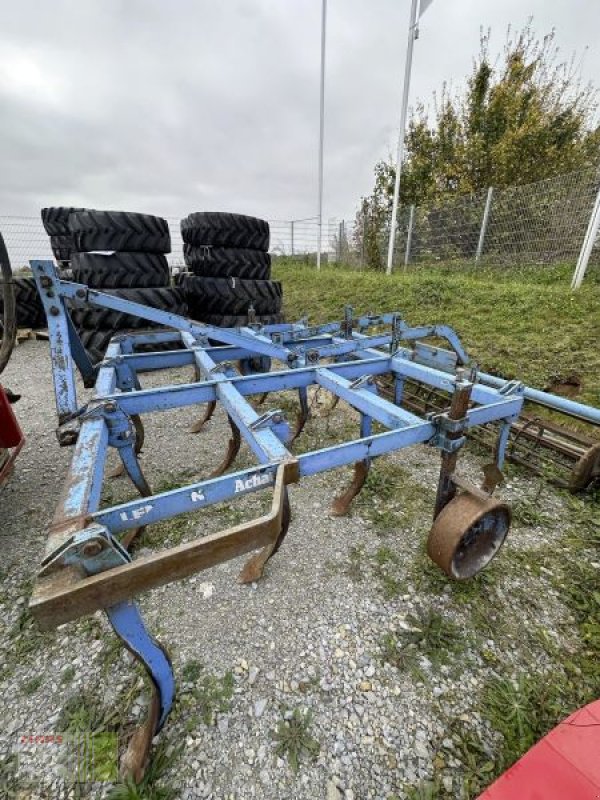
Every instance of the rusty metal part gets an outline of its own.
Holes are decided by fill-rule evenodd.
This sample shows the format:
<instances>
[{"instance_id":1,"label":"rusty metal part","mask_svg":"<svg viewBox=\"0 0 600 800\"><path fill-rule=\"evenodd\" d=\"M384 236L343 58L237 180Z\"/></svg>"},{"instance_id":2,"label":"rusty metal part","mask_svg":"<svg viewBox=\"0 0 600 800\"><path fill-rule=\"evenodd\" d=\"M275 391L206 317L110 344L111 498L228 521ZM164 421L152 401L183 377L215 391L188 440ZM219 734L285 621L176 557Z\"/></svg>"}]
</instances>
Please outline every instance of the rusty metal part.
<instances>
[{"instance_id":1,"label":"rusty metal part","mask_svg":"<svg viewBox=\"0 0 600 800\"><path fill-rule=\"evenodd\" d=\"M492 462L484 466L483 470L484 478L482 485L483 491L490 495L492 495L498 485L504 481L504 475L495 462Z\"/></svg>"},{"instance_id":2,"label":"rusty metal part","mask_svg":"<svg viewBox=\"0 0 600 800\"><path fill-rule=\"evenodd\" d=\"M287 487L285 487L282 497L282 507L281 528L279 534L275 540L249 559L241 570L239 577L239 581L244 584L254 582L258 580L262 577L266 563L279 549L287 533L291 519L291 509Z\"/></svg>"},{"instance_id":3,"label":"rusty metal part","mask_svg":"<svg viewBox=\"0 0 600 800\"><path fill-rule=\"evenodd\" d=\"M148 763L152 740L155 734L159 711L158 693L154 689L147 717L143 724L137 727L129 740L127 748L121 759L120 766L120 773L123 778L131 778L134 782L139 783L143 777Z\"/></svg>"},{"instance_id":4,"label":"rusty metal part","mask_svg":"<svg viewBox=\"0 0 600 800\"><path fill-rule=\"evenodd\" d=\"M585 483L581 474L573 475L579 461L584 458L588 450L599 444L597 440L543 418L529 414L521 414L520 418L512 424L510 436L506 452L506 459L523 467L535 474L541 475L553 485L575 492L586 489L593 477ZM419 413L444 412L448 408L450 396L442 391L407 380L404 388L402 405L408 409ZM500 428L496 422L486 425L469 430L468 437L494 452ZM383 396L393 400L393 384L389 377L383 376L378 379Z\"/></svg>"},{"instance_id":5,"label":"rusty metal part","mask_svg":"<svg viewBox=\"0 0 600 800\"><path fill-rule=\"evenodd\" d=\"M333 501L330 513L334 516L342 516L346 514L352 501L362 489L367 478L370 466L370 462L366 460L355 462L354 469L354 474L351 482L346 490Z\"/></svg>"},{"instance_id":6,"label":"rusty metal part","mask_svg":"<svg viewBox=\"0 0 600 800\"><path fill-rule=\"evenodd\" d=\"M144 444L145 438L145 432L143 423L139 415L136 414L131 416L135 432L135 451L136 455L140 454ZM125 475L125 468L122 460L115 468L107 473L107 478L117 478Z\"/></svg>"},{"instance_id":7,"label":"rusty metal part","mask_svg":"<svg viewBox=\"0 0 600 800\"><path fill-rule=\"evenodd\" d=\"M600 443L590 447L578 461L572 471L569 489L574 492L580 491L586 488L595 480L600 478Z\"/></svg>"},{"instance_id":8,"label":"rusty metal part","mask_svg":"<svg viewBox=\"0 0 600 800\"><path fill-rule=\"evenodd\" d=\"M210 473L209 478L214 478L220 476L229 468L234 461L240 449L241 441L240 430L234 422L232 418L228 414L228 419L232 434L231 438L229 440L227 450L224 458L220 465Z\"/></svg>"},{"instance_id":9,"label":"rusty metal part","mask_svg":"<svg viewBox=\"0 0 600 800\"><path fill-rule=\"evenodd\" d=\"M204 426L212 417L216 408L217 403L215 399L214 401L208 402L203 417L194 422L190 428L190 432L194 434L200 433Z\"/></svg>"},{"instance_id":10,"label":"rusty metal part","mask_svg":"<svg viewBox=\"0 0 600 800\"><path fill-rule=\"evenodd\" d=\"M448 502L453 499L456 493L456 487L452 480L458 457L458 449L451 452L442 451L440 470L434 509L434 520ZM447 413L448 419L455 421L464 419L469 408L470 401L473 384L465 381L457 381L452 397L449 411ZM452 431L447 434L447 438L451 441L456 441L463 435L462 431Z\"/></svg>"},{"instance_id":11,"label":"rusty metal part","mask_svg":"<svg viewBox=\"0 0 600 800\"><path fill-rule=\"evenodd\" d=\"M296 418L296 422L293 434L289 444L294 442L302 432L309 417L310 410L308 402L308 394L306 388L302 388L298 390L299 400L299 410Z\"/></svg>"},{"instance_id":12,"label":"rusty metal part","mask_svg":"<svg viewBox=\"0 0 600 800\"><path fill-rule=\"evenodd\" d=\"M467 491L457 495L442 509L433 524L427 541L427 551L430 558L449 576L457 580L465 580L473 576L486 567L499 550L506 538L510 527L511 517L510 506L504 502Z\"/></svg>"}]
</instances>

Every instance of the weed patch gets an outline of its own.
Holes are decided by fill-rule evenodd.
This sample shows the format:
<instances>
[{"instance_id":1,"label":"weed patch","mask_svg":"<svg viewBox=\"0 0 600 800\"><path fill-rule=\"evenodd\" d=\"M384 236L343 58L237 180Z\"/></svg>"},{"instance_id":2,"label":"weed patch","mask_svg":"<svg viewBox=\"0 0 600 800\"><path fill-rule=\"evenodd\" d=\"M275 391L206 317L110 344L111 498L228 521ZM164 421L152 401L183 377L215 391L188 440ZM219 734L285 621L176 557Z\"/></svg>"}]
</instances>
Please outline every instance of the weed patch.
<instances>
[{"instance_id":1,"label":"weed patch","mask_svg":"<svg viewBox=\"0 0 600 800\"><path fill-rule=\"evenodd\" d=\"M305 755L311 759L315 759L320 751L320 744L312 735L310 731L312 723L312 713L308 710L303 712L297 708L293 712L289 719L284 718L280 721L276 730L271 733L275 744L275 752L277 756L287 758L293 772L298 773L301 759Z\"/></svg>"}]
</instances>

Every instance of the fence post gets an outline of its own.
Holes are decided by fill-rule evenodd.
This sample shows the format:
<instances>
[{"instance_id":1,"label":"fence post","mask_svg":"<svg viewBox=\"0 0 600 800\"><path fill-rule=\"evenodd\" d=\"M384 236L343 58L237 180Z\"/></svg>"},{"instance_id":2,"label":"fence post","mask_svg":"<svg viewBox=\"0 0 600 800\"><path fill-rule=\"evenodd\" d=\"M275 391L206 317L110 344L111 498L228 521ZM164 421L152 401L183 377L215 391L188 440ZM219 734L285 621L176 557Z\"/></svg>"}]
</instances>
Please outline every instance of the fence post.
<instances>
[{"instance_id":1,"label":"fence post","mask_svg":"<svg viewBox=\"0 0 600 800\"><path fill-rule=\"evenodd\" d=\"M410 207L408 229L407 234L407 238L404 261L404 269L409 264L413 229L415 209L415 205L413 203Z\"/></svg>"},{"instance_id":2,"label":"fence post","mask_svg":"<svg viewBox=\"0 0 600 800\"><path fill-rule=\"evenodd\" d=\"M362 220L361 245L360 260L360 267L361 271L364 267L365 247L366 223L366 216L363 211Z\"/></svg>"},{"instance_id":3,"label":"fence post","mask_svg":"<svg viewBox=\"0 0 600 800\"><path fill-rule=\"evenodd\" d=\"M338 224L338 229L337 258L337 262L341 264L342 252L342 241L343 225L343 221Z\"/></svg>"},{"instance_id":4,"label":"fence post","mask_svg":"<svg viewBox=\"0 0 600 800\"><path fill-rule=\"evenodd\" d=\"M294 220L292 220L290 224L291 224L291 255L294 256Z\"/></svg>"},{"instance_id":5,"label":"fence post","mask_svg":"<svg viewBox=\"0 0 600 800\"><path fill-rule=\"evenodd\" d=\"M590 256L597 237L600 226L600 190L599 188L594 204L575 270L572 280L571 289L579 289L581 285L586 272Z\"/></svg>"},{"instance_id":6,"label":"fence post","mask_svg":"<svg viewBox=\"0 0 600 800\"><path fill-rule=\"evenodd\" d=\"M475 259L476 263L479 261L483 251L485 236L488 223L492 200L493 192L493 188L491 185L488 189L484 212L479 237Z\"/></svg>"}]
</instances>

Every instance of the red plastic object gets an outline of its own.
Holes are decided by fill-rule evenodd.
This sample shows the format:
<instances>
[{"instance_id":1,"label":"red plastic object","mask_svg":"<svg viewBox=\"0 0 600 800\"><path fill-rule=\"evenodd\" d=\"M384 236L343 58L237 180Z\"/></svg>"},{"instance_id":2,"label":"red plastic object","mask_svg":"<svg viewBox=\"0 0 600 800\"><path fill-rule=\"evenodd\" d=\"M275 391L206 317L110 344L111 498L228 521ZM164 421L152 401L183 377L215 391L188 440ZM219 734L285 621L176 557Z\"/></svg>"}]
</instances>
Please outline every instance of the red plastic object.
<instances>
[{"instance_id":1,"label":"red plastic object","mask_svg":"<svg viewBox=\"0 0 600 800\"><path fill-rule=\"evenodd\" d=\"M533 747L480 796L477 800L600 800L600 699L579 710L562 722Z\"/></svg>"},{"instance_id":2,"label":"red plastic object","mask_svg":"<svg viewBox=\"0 0 600 800\"><path fill-rule=\"evenodd\" d=\"M0 384L0 448L10 448L18 446L23 439L23 435L15 415L3 388Z\"/></svg>"},{"instance_id":3,"label":"red plastic object","mask_svg":"<svg viewBox=\"0 0 600 800\"><path fill-rule=\"evenodd\" d=\"M13 464L25 441L23 434L4 390L0 384L0 449L12 450L7 459L1 462L0 473L0 487L2 486L12 469Z\"/></svg>"}]
</instances>

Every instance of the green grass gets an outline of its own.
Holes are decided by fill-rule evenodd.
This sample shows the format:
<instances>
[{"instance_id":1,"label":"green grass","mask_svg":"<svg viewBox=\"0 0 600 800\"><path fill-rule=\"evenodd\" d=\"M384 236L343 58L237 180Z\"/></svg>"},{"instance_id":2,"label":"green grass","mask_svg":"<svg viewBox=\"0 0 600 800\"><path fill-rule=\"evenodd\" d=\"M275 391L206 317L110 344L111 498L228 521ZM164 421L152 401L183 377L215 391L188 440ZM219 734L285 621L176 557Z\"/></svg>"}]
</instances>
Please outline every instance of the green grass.
<instances>
[{"instance_id":1,"label":"green grass","mask_svg":"<svg viewBox=\"0 0 600 800\"><path fill-rule=\"evenodd\" d=\"M293 772L298 773L301 759L305 755L310 759L316 759L320 751L320 744L312 735L310 731L312 723L312 714L310 710L302 711L296 707L289 719L281 719L276 730L272 732L272 737L275 744L275 754L280 757L287 757L288 761Z\"/></svg>"},{"instance_id":2,"label":"green grass","mask_svg":"<svg viewBox=\"0 0 600 800\"><path fill-rule=\"evenodd\" d=\"M423 678L419 664L419 659L424 656L435 666L448 663L451 658L460 654L464 648L465 635L454 622L447 617L431 609L407 617L406 621L411 628L407 630L401 629L394 633L386 634L380 644L381 659L400 670L412 673L415 678L419 679Z\"/></svg>"},{"instance_id":3,"label":"green grass","mask_svg":"<svg viewBox=\"0 0 600 800\"><path fill-rule=\"evenodd\" d=\"M594 270L579 292L569 290L568 267L502 269L464 268L460 265L425 267L388 276L378 272L358 272L354 270L326 267L318 274L315 269L278 259L274 266L274 278L283 281L285 312L291 320L307 313L313 323L342 318L344 304L353 304L356 313L398 310L411 324L444 323L456 328L469 354L486 370L521 379L533 386L544 387L556 376L578 375L583 382L579 399L600 406L600 349L596 346L600 335L600 280Z\"/></svg>"}]
</instances>

